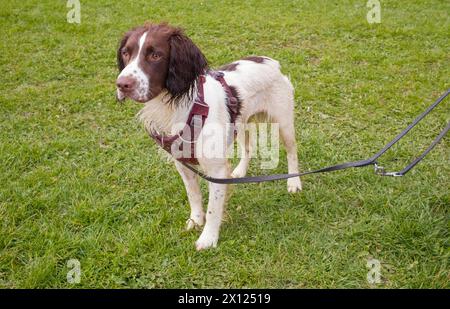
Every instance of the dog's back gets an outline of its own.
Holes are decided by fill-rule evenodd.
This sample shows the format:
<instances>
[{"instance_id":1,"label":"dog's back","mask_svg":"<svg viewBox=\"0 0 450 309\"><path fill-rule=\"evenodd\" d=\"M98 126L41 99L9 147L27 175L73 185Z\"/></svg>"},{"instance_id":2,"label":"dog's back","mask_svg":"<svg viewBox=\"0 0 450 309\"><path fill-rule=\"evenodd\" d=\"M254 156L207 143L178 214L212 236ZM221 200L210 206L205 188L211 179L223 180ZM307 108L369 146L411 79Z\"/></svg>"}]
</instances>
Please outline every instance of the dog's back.
<instances>
[{"instance_id":1,"label":"dog's back","mask_svg":"<svg viewBox=\"0 0 450 309\"><path fill-rule=\"evenodd\" d=\"M293 96L294 90L292 85L288 78L282 74L279 62L271 58L263 56L252 56L237 61L219 68L225 73L225 78L228 84L234 87L238 90L239 96L242 102L242 122L247 122L249 118L258 113L264 113L270 116L275 116L280 115L279 119L282 115L291 114L294 106L294 100Z\"/></svg>"}]
</instances>

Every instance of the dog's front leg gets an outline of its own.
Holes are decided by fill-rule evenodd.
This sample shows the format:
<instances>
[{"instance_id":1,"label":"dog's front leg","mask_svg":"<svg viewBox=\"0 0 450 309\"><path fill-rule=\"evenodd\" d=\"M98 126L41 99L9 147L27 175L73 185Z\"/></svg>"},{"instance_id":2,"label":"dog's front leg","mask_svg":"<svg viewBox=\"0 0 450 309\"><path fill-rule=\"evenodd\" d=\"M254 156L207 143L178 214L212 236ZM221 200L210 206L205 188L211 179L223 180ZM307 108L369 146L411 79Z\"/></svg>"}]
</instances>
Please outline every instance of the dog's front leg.
<instances>
[{"instance_id":1,"label":"dog's front leg","mask_svg":"<svg viewBox=\"0 0 450 309\"><path fill-rule=\"evenodd\" d=\"M196 249L201 250L217 246L219 235L220 226L222 221L224 207L227 197L227 185L213 183L209 183L209 199L206 217L206 222L202 233L196 243ZM208 175L218 178L229 178L229 168L227 163L226 163L207 170Z\"/></svg>"},{"instance_id":2,"label":"dog's front leg","mask_svg":"<svg viewBox=\"0 0 450 309\"><path fill-rule=\"evenodd\" d=\"M186 229L190 230L197 226L204 226L205 215L202 206L202 197L198 177L196 174L181 164L180 162L176 161L175 163L176 167L184 182L191 210L190 218L187 220L187 224Z\"/></svg>"}]
</instances>

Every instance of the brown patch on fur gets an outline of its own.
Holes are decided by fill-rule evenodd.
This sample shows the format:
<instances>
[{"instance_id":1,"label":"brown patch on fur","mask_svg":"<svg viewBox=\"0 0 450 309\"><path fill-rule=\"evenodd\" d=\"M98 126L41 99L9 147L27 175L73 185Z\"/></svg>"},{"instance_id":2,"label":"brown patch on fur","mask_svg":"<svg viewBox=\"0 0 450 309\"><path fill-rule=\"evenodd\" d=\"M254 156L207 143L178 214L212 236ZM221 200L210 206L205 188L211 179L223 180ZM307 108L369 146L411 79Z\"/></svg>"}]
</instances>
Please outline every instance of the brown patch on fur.
<instances>
[{"instance_id":1,"label":"brown patch on fur","mask_svg":"<svg viewBox=\"0 0 450 309\"><path fill-rule=\"evenodd\" d=\"M170 94L170 101L173 102L185 96L192 97L195 83L198 77L205 72L208 66L206 58L200 50L184 33L180 28L174 28L174 31L169 39L170 45L170 56L167 79L165 84L167 89Z\"/></svg>"},{"instance_id":2,"label":"brown patch on fur","mask_svg":"<svg viewBox=\"0 0 450 309\"><path fill-rule=\"evenodd\" d=\"M255 62L256 63L263 63L266 58L265 57L257 56L251 56L243 58L242 59L242 60L246 60Z\"/></svg>"},{"instance_id":3,"label":"brown patch on fur","mask_svg":"<svg viewBox=\"0 0 450 309\"><path fill-rule=\"evenodd\" d=\"M220 71L227 71L229 72L234 71L238 68L236 67L240 64L238 62L234 62L229 64L224 65L217 69Z\"/></svg>"},{"instance_id":4,"label":"brown patch on fur","mask_svg":"<svg viewBox=\"0 0 450 309\"><path fill-rule=\"evenodd\" d=\"M232 86L229 86L229 88L232 94L236 99L237 101L235 106L233 107L229 105L228 106L228 110L230 117L230 121L231 123L235 123L237 118L241 115L241 113L242 101L236 88ZM233 110L230 109L233 108Z\"/></svg>"}]
</instances>

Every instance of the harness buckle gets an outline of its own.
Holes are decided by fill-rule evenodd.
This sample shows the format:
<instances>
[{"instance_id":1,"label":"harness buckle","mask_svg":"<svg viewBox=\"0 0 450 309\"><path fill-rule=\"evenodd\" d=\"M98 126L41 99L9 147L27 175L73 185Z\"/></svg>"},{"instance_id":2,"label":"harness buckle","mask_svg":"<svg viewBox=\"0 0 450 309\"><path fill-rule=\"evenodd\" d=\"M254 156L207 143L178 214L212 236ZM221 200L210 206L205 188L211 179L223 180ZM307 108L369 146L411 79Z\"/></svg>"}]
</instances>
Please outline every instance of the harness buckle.
<instances>
[{"instance_id":1,"label":"harness buckle","mask_svg":"<svg viewBox=\"0 0 450 309\"><path fill-rule=\"evenodd\" d=\"M220 71L210 71L207 73L213 77L213 78L217 80L218 79L224 77L224 73Z\"/></svg>"}]
</instances>

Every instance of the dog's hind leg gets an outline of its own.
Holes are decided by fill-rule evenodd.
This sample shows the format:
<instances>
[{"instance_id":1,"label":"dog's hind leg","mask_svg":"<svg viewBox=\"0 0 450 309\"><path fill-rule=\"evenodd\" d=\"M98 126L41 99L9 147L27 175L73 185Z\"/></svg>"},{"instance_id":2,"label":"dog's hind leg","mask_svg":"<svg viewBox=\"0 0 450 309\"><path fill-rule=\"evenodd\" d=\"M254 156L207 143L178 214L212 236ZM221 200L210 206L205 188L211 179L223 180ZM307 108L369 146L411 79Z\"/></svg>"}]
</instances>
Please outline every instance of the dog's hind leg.
<instances>
[{"instance_id":1,"label":"dog's hind leg","mask_svg":"<svg viewBox=\"0 0 450 309\"><path fill-rule=\"evenodd\" d=\"M293 122L293 115L286 117L284 122L281 122L279 126L281 135L287 152L288 170L289 173L299 173L297 150L295 136L295 131ZM288 178L287 182L288 192L297 192L302 190L302 186L301 181L299 177ZM286 119L287 118L292 118L292 119Z\"/></svg>"},{"instance_id":2,"label":"dog's hind leg","mask_svg":"<svg viewBox=\"0 0 450 309\"><path fill-rule=\"evenodd\" d=\"M191 210L190 218L187 220L187 224L186 229L190 230L198 226L203 226L205 221L205 215L202 206L202 194L201 194L198 176L193 172L184 166L179 162L175 160L175 165L184 182L190 206Z\"/></svg>"},{"instance_id":3,"label":"dog's hind leg","mask_svg":"<svg viewBox=\"0 0 450 309\"><path fill-rule=\"evenodd\" d=\"M295 136L294 117L294 103L293 88L288 79L284 77L282 82L275 89L279 91L278 93L274 92L274 98L269 105L268 112L270 117L274 122L279 124L280 133L287 152L288 170L289 173L299 173L299 166L297 152L297 148ZM288 192L298 192L302 190L302 184L299 176L287 179Z\"/></svg>"}]
</instances>

